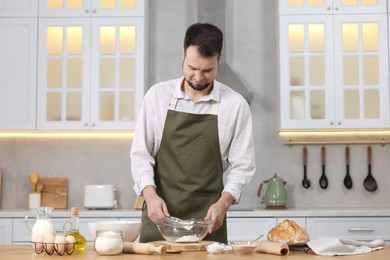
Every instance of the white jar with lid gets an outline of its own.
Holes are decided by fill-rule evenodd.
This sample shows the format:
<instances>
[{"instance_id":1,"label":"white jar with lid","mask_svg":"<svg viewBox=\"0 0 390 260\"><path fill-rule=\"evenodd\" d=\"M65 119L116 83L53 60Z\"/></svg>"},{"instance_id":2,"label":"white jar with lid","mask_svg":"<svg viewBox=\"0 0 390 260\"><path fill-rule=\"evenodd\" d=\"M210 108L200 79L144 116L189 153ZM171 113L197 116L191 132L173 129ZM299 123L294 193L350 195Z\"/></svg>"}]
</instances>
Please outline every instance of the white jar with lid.
<instances>
[{"instance_id":1,"label":"white jar with lid","mask_svg":"<svg viewBox=\"0 0 390 260\"><path fill-rule=\"evenodd\" d=\"M97 231L96 233L96 237L94 245L94 250L100 255L117 255L122 253L124 245L124 243L121 231Z\"/></svg>"}]
</instances>

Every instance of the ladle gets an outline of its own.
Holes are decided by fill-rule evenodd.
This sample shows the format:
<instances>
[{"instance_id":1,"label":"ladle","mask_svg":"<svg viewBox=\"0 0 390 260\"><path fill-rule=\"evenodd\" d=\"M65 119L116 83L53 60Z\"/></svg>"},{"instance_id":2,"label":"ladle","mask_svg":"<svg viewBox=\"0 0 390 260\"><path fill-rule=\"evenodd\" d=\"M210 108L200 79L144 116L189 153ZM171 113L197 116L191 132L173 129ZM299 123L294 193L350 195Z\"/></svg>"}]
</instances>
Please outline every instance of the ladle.
<instances>
[{"instance_id":1,"label":"ladle","mask_svg":"<svg viewBox=\"0 0 390 260\"><path fill-rule=\"evenodd\" d=\"M319 181L320 186L322 189L326 189L328 186L328 180L325 174L325 148L324 145L321 149L321 158L322 170L322 174Z\"/></svg>"},{"instance_id":2,"label":"ladle","mask_svg":"<svg viewBox=\"0 0 390 260\"><path fill-rule=\"evenodd\" d=\"M305 147L303 147L303 161L304 173L304 177L302 181L302 186L306 189L310 187L311 183L309 179L307 177L307 148Z\"/></svg>"},{"instance_id":3,"label":"ladle","mask_svg":"<svg viewBox=\"0 0 390 260\"><path fill-rule=\"evenodd\" d=\"M348 145L345 149L346 161L346 175L344 179L344 185L347 189L351 189L353 185L353 182L349 172L350 156L350 151Z\"/></svg>"}]
</instances>

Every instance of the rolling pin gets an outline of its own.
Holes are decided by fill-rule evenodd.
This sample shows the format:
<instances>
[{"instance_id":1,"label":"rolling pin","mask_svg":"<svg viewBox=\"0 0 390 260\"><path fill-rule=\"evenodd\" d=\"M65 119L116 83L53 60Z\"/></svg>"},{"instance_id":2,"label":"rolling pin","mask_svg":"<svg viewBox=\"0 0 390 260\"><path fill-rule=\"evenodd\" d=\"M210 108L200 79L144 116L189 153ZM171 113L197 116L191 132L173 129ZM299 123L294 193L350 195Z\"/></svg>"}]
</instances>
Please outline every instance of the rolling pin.
<instances>
[{"instance_id":1,"label":"rolling pin","mask_svg":"<svg viewBox=\"0 0 390 260\"><path fill-rule=\"evenodd\" d=\"M166 246L163 245L159 246L155 246L151 244L147 243L138 243L128 242L124 242L123 254L124 253L133 253L150 255L155 253L160 254L165 254L166 252Z\"/></svg>"}]
</instances>

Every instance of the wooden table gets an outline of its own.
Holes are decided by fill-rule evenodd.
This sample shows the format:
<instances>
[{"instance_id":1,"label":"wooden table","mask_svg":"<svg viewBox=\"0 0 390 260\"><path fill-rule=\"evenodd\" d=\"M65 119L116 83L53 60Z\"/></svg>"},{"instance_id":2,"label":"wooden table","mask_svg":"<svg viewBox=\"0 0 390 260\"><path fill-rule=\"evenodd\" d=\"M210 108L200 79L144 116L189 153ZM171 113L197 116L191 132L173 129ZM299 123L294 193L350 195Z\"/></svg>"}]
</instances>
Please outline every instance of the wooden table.
<instances>
[{"instance_id":1,"label":"wooden table","mask_svg":"<svg viewBox=\"0 0 390 260\"><path fill-rule=\"evenodd\" d=\"M334 258L315 255L313 252L305 253L302 251L291 251L288 256L280 256L260 253L256 253L249 255L225 254L219 255L213 255L209 254L205 251L193 252L184 252L180 254L154 255L124 254L113 256L100 256L96 254L91 246L88 246L85 253L59 256L60 255L48 255L44 253L38 256L33 250L32 246L20 245L0 245L0 260L49 260L57 259L92 260L96 259L105 260L118 260L122 259L131 260L180 260L200 260L204 259L213 260L253 259L264 260L277 260L281 259L286 260L305 260L320 259L325 260ZM390 245L386 245L384 249L371 253L362 255L337 257L338 260L390 260Z\"/></svg>"}]
</instances>

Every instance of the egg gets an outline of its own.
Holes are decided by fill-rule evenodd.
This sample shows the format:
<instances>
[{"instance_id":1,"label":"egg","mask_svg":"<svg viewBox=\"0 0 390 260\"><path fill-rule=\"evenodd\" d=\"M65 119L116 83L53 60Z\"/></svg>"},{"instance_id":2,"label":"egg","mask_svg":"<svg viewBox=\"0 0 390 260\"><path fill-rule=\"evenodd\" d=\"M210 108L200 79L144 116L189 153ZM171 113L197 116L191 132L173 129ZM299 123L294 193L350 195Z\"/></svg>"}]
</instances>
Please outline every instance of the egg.
<instances>
[{"instance_id":1,"label":"egg","mask_svg":"<svg viewBox=\"0 0 390 260\"><path fill-rule=\"evenodd\" d=\"M65 237L67 243L66 247L66 251L69 252L71 252L73 249L76 242L76 239L71 235L69 235Z\"/></svg>"},{"instance_id":2,"label":"egg","mask_svg":"<svg viewBox=\"0 0 390 260\"><path fill-rule=\"evenodd\" d=\"M41 253L44 249L44 236L40 234L36 234L34 235L33 233L32 237L33 247L34 247L36 252L39 253Z\"/></svg>"},{"instance_id":3,"label":"egg","mask_svg":"<svg viewBox=\"0 0 390 260\"><path fill-rule=\"evenodd\" d=\"M44 238L44 242L46 245L46 253L51 254L54 252L54 243L55 237L52 235L45 235Z\"/></svg>"},{"instance_id":4,"label":"egg","mask_svg":"<svg viewBox=\"0 0 390 260\"><path fill-rule=\"evenodd\" d=\"M56 235L54 241L57 253L61 255L65 252L66 243L66 239L64 235Z\"/></svg>"}]
</instances>

